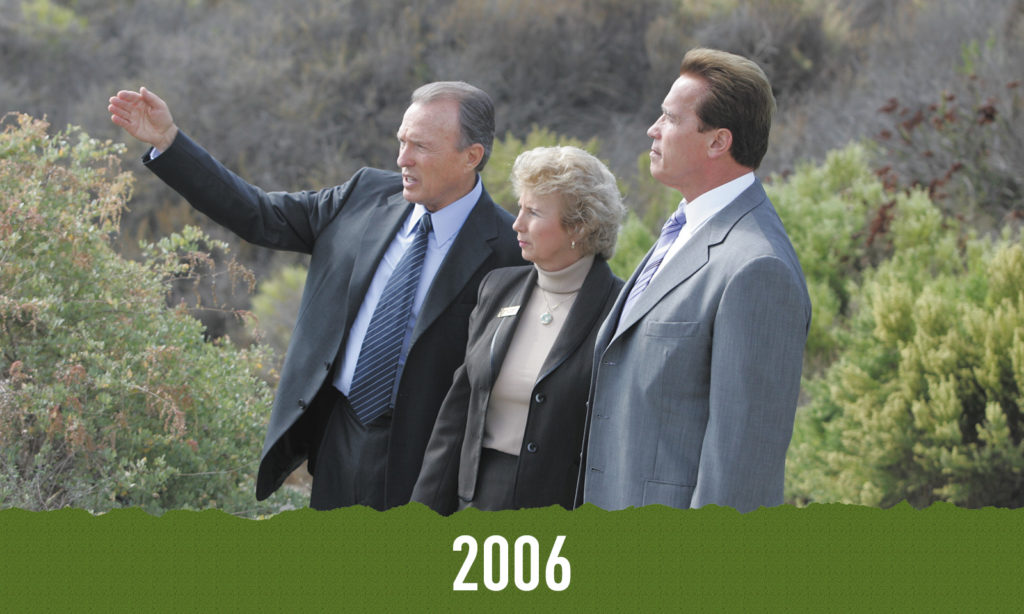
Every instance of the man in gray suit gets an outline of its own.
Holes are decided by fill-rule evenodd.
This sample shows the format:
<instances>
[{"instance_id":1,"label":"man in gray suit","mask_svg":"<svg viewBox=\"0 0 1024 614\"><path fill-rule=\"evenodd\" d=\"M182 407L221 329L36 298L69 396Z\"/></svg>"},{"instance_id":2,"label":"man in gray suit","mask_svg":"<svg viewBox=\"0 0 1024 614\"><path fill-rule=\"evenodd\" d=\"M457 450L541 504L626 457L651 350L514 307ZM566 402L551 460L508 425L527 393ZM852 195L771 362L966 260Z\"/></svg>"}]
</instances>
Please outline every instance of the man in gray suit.
<instances>
[{"instance_id":1,"label":"man in gray suit","mask_svg":"<svg viewBox=\"0 0 1024 614\"><path fill-rule=\"evenodd\" d=\"M683 194L682 203L665 225L658 242L625 286L597 338L591 392L589 428L584 469L584 501L608 510L657 503L682 509L716 503L743 511L782 503L785 457L792 431L811 307L802 270L782 223L754 173L766 151L775 102L764 72L749 59L715 50L694 49L685 56L679 75L663 102L661 117L648 129L652 176Z\"/></svg>"},{"instance_id":2,"label":"man in gray suit","mask_svg":"<svg viewBox=\"0 0 1024 614\"><path fill-rule=\"evenodd\" d=\"M437 82L417 89L398 129L398 172L363 168L342 185L304 192L266 192L232 173L176 127L165 102L147 89L120 92L108 102L113 122L153 148L143 157L147 167L204 214L255 245L310 254L309 272L270 417L256 484L256 499L268 498L305 459L313 476L311 507L325 509L359 504L381 509L408 503L437 413L464 355L470 318L481 279L493 268L523 264L510 216L489 198L478 174L491 152L494 130L493 104L487 93L462 82Z\"/></svg>"}]
</instances>

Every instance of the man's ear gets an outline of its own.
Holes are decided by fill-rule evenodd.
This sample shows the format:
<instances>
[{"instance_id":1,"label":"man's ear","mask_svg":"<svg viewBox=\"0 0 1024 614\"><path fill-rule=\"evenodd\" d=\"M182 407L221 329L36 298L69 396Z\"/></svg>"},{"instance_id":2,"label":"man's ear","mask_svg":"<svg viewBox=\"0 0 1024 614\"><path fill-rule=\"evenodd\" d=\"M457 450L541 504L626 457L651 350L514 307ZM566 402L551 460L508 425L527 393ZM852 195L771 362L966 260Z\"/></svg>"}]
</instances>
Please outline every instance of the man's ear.
<instances>
[{"instance_id":1,"label":"man's ear","mask_svg":"<svg viewBox=\"0 0 1024 614\"><path fill-rule=\"evenodd\" d=\"M708 146L708 155L712 158L717 158L731 153L732 137L731 131L725 128L718 128L713 130L713 137Z\"/></svg>"},{"instance_id":2,"label":"man's ear","mask_svg":"<svg viewBox=\"0 0 1024 614\"><path fill-rule=\"evenodd\" d=\"M483 158L485 150L482 144L478 143L474 143L465 148L463 151L467 156L467 163L471 168L475 169Z\"/></svg>"}]
</instances>

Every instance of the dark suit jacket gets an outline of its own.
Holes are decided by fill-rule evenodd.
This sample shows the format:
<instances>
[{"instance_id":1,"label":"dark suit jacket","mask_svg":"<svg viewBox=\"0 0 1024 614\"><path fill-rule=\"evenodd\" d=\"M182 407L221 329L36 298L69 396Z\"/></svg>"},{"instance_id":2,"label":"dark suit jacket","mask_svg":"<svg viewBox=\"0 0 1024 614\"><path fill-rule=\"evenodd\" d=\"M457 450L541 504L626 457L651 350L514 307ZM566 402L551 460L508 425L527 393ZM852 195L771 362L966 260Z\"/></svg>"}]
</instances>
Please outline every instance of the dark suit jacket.
<instances>
[{"instance_id":1,"label":"dark suit jacket","mask_svg":"<svg viewBox=\"0 0 1024 614\"><path fill-rule=\"evenodd\" d=\"M613 275L605 261L598 257L594 262L531 391L529 415L519 457L514 497L515 507L542 507L556 504L572 508L579 467L594 344L598 329L613 303L623 282ZM538 276L533 266L493 270L481 283L479 301L470 321L470 338L465 363L459 370L437 419L412 497L442 514L451 514L457 507L456 496L467 502L474 498L490 390L499 373L519 321L519 314L501 317L503 307L527 305Z\"/></svg>"},{"instance_id":2,"label":"dark suit jacket","mask_svg":"<svg viewBox=\"0 0 1024 614\"><path fill-rule=\"evenodd\" d=\"M267 193L229 171L180 131L173 145L146 166L205 215L254 244L312 255L297 320L285 358L262 453L256 488L257 500L267 498L306 457L314 466L327 412L312 400L330 396L317 394L329 382L355 317L382 255L413 205L403 199L400 174L364 167L344 184L316 191ZM416 322L392 417L386 477L386 502L389 507L408 502L438 409L463 358L469 316L475 304L479 282L494 267L523 264L509 214L495 205L485 191L462 227L435 278Z\"/></svg>"}]
</instances>

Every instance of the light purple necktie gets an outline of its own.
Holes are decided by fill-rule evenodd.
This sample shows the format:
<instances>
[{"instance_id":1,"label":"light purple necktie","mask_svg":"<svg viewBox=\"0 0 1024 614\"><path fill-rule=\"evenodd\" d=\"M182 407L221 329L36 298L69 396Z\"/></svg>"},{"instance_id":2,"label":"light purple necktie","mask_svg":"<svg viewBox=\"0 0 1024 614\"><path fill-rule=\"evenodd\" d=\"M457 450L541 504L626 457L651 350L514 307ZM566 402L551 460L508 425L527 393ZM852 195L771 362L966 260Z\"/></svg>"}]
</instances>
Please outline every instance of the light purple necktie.
<instances>
[{"instance_id":1,"label":"light purple necktie","mask_svg":"<svg viewBox=\"0 0 1024 614\"><path fill-rule=\"evenodd\" d=\"M679 208L664 224L657 242L651 255L631 289L620 315L620 323L638 298L646 289L660 266L673 242L686 222L683 205L681 203Z\"/></svg>"}]
</instances>

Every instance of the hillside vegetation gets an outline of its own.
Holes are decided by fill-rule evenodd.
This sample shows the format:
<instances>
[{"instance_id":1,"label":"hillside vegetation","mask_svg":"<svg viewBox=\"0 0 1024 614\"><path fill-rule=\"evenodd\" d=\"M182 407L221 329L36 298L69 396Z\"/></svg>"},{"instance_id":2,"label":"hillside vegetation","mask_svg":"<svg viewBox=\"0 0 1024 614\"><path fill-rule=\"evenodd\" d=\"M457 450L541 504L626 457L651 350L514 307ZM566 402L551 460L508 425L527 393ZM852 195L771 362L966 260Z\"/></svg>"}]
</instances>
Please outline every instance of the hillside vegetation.
<instances>
[{"instance_id":1,"label":"hillside vegetation","mask_svg":"<svg viewBox=\"0 0 1024 614\"><path fill-rule=\"evenodd\" d=\"M506 179L513 159L524 148L557 143L582 145L609 163L632 210L612 267L627 276L680 196L649 177L646 134L687 48L705 44L757 59L772 80L779 106L768 156L760 170L805 268L814 308L800 407L787 472L789 502L839 501L883 506L944 500L967 506L1024 506L1024 356L1024 265L1019 234L1024 208L1024 0L714 0L425 0L414 3L395 0L193 0L161 3L154 0L0 0L0 111L4 116L4 198L0 213L0 436L7 436L0 472L0 506L143 505L149 509L225 505L244 514L251 463L303 278L304 258L254 248L212 225L140 166L141 147L111 125L104 106L114 91L146 85L168 101L179 125L230 167L263 188L294 190L337 184L363 165L395 168L395 132L412 89L427 81L458 78L485 88L496 99L499 139L483 181L502 206L515 209ZM226 282L245 268L257 292L227 292ZM177 379L154 388L153 374L162 369ZM183 365L227 363L199 372ZM206 273L181 274L182 261Z\"/></svg>"}]
</instances>

